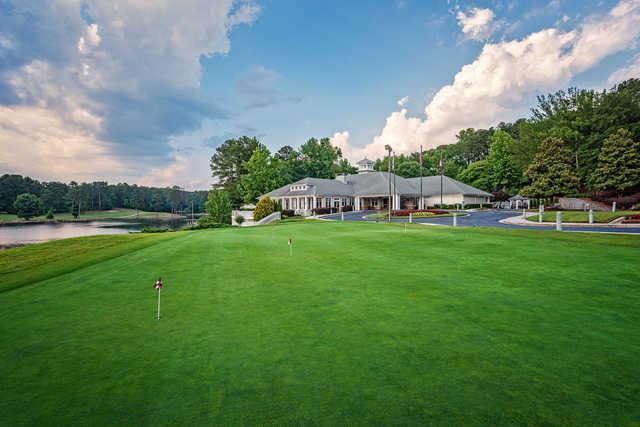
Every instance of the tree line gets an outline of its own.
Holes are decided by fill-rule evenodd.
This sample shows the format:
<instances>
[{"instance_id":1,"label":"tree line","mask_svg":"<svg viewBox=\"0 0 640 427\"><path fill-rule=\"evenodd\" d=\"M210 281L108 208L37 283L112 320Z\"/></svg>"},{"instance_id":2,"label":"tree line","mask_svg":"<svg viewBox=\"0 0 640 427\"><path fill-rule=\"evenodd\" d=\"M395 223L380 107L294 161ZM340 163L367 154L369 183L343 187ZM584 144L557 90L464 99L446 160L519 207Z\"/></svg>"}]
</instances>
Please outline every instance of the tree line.
<instances>
[{"instance_id":1,"label":"tree line","mask_svg":"<svg viewBox=\"0 0 640 427\"><path fill-rule=\"evenodd\" d=\"M604 195L613 198L640 192L640 79L630 79L608 90L599 91L573 88L538 97L529 117L485 129L463 129L457 134L455 143L423 151L421 161L419 152L394 156L393 171L404 178L442 174L492 193L499 200L518 193L537 198L545 198L569 195L582 196ZM343 158L340 149L331 145L329 138L311 138L297 150L288 145L272 153L254 137L243 137L225 141L211 158L211 171L218 181L212 194L218 205L237 207L244 203L254 203L258 196L304 177L333 178L339 173L354 173L355 169ZM390 163L388 157L375 160L374 170L387 171Z\"/></svg>"},{"instance_id":2,"label":"tree line","mask_svg":"<svg viewBox=\"0 0 640 427\"><path fill-rule=\"evenodd\" d=\"M154 212L191 212L192 201L195 213L203 212L208 191L186 191L177 186L169 188L160 188L132 185L124 183L112 184L103 181L87 183L78 183L74 181L69 183L57 182L40 182L31 178L13 174L0 175L0 212L17 213L15 203L19 196L27 194L34 196L22 197L19 204L28 202L31 210L35 207L39 214L48 212L55 213L70 212L76 216L86 211L99 210L107 210L115 208L128 208Z\"/></svg>"}]
</instances>

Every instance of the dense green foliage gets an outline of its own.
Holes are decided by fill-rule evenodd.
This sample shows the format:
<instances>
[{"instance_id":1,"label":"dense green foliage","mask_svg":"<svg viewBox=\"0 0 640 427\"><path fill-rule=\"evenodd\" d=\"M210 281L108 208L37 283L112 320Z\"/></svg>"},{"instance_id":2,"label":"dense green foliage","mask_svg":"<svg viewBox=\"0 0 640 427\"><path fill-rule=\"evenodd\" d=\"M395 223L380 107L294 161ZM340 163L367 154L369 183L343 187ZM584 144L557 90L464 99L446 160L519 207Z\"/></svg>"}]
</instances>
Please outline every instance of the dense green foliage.
<instances>
[{"instance_id":1,"label":"dense green foliage","mask_svg":"<svg viewBox=\"0 0 640 427\"><path fill-rule=\"evenodd\" d=\"M210 191L205 207L207 214L206 216L200 218L199 222L203 224L206 222L212 222L224 224L231 224L231 219L232 207L231 200L227 191L216 189Z\"/></svg>"},{"instance_id":2,"label":"dense green foliage","mask_svg":"<svg viewBox=\"0 0 640 427\"><path fill-rule=\"evenodd\" d=\"M593 182L595 187L602 190L614 190L621 193L628 189L640 185L640 140L633 141L633 135L625 129L622 129L606 138L598 157L597 166L593 173Z\"/></svg>"},{"instance_id":3,"label":"dense green foliage","mask_svg":"<svg viewBox=\"0 0 640 427\"><path fill-rule=\"evenodd\" d=\"M526 186L528 191L538 187L527 173L542 148L542 142L552 138L562 140L568 151L564 151L571 167L573 177L568 182L556 187L556 191L542 191L555 197L564 194L582 194L604 189L613 190L621 193L627 191L639 191L638 184L632 177L637 174L638 168L631 159L638 151L636 144L640 143L640 79L631 79L608 90L601 91L571 89L540 97L529 119L520 119L513 123L502 123L495 129L468 129L459 133L457 143L431 150L433 152L443 152L447 163L453 162L463 168L473 168L470 159L477 161L490 157L487 151L482 151L495 132L502 130L513 138L507 151L511 159L497 168L463 170L454 176L455 167L445 168L445 174L471 184L489 182L491 188L479 187L494 192L503 188L513 195ZM624 140L618 138L611 141L604 154L608 161L603 159L602 166L597 168L605 140L622 128L629 131ZM615 158L626 158L627 167L613 168L604 165L612 163ZM508 176L495 181L496 171Z\"/></svg>"},{"instance_id":4,"label":"dense green foliage","mask_svg":"<svg viewBox=\"0 0 640 427\"><path fill-rule=\"evenodd\" d=\"M30 193L39 197L45 211L52 210L53 214L66 212L80 214L87 211L106 210L117 208L129 208L155 212L184 211L190 213L192 204L195 212L202 212L207 195L207 191L198 191L190 192L183 190L176 186L169 188L157 188L140 186L123 183L111 185L106 182L78 183L73 181L68 184L57 182L40 182L27 177L5 174L0 177L0 212L15 213L13 203L18 195L24 193Z\"/></svg>"},{"instance_id":5,"label":"dense green foliage","mask_svg":"<svg viewBox=\"0 0 640 427\"><path fill-rule=\"evenodd\" d=\"M229 194L232 206L237 207L243 203L252 203L256 201L257 197L283 185L296 181L304 177L334 178L337 173L352 173L356 171L342 156L340 149L332 146L328 138L311 138L300 147L300 151L296 151L293 147L283 146L273 155L255 138L242 137L228 140L216 149L216 153L212 156L211 163L212 175L218 179L218 187Z\"/></svg>"},{"instance_id":6,"label":"dense green foliage","mask_svg":"<svg viewBox=\"0 0 640 427\"><path fill-rule=\"evenodd\" d=\"M512 194L519 186L521 179L521 174L517 169L513 157L513 148L514 140L508 133L503 130L498 130L491 136L490 141L489 153L487 159L487 165L488 181L492 191L505 191Z\"/></svg>"},{"instance_id":7,"label":"dense green foliage","mask_svg":"<svg viewBox=\"0 0 640 427\"><path fill-rule=\"evenodd\" d=\"M259 221L265 217L269 215L275 211L275 205L273 201L267 196L259 200L257 204L254 211L254 221Z\"/></svg>"},{"instance_id":8,"label":"dense green foliage","mask_svg":"<svg viewBox=\"0 0 640 427\"><path fill-rule=\"evenodd\" d=\"M577 190L579 181L572 164L572 154L570 149L564 141L558 138L551 137L546 139L541 145L533 161L530 165L525 174L531 184L522 189L522 194L533 197L549 197L561 195L569 195Z\"/></svg>"},{"instance_id":9,"label":"dense green foliage","mask_svg":"<svg viewBox=\"0 0 640 427\"><path fill-rule=\"evenodd\" d=\"M640 340L639 240L634 236L609 236L514 230L430 228L368 223L303 222L284 225L204 231L72 239L0 252L0 285L20 279L24 287L0 294L0 376L2 383L0 422L5 425L313 425L631 425L640 418L640 367L637 362ZM152 286L157 275L163 276L162 320L155 320L156 296ZM290 237L296 242L292 259L286 242Z\"/></svg>"},{"instance_id":10,"label":"dense green foliage","mask_svg":"<svg viewBox=\"0 0 640 427\"><path fill-rule=\"evenodd\" d=\"M30 193L24 193L17 196L14 202L13 207L18 217L28 220L29 219L40 214L43 208L41 200L35 195Z\"/></svg>"}]
</instances>

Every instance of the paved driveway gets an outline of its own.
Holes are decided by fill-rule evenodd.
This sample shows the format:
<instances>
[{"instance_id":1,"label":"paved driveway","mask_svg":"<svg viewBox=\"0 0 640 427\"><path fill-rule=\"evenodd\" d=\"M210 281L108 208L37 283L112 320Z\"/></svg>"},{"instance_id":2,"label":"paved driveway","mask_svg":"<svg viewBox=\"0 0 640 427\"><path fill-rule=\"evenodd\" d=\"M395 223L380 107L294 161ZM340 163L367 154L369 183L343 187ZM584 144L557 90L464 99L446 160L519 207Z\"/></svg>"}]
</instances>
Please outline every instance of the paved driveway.
<instances>
[{"instance_id":1,"label":"paved driveway","mask_svg":"<svg viewBox=\"0 0 640 427\"><path fill-rule=\"evenodd\" d=\"M487 210L489 211L467 212L461 212L457 219L458 226L483 227L496 227L522 229L545 230L555 230L555 226L521 226L513 224L504 224L498 221L506 218L516 216L521 213L517 211L507 210ZM577 227L564 225L562 231L577 232L592 232L625 233L640 234L640 226L631 228L599 227L579 226ZM382 222L387 221L383 219L376 220L364 218L365 216L378 212L376 211L360 211L356 212L348 212L344 213L344 217L345 221L359 221ZM435 225L444 225L451 226L453 222L453 217L443 217L439 218L414 218L413 222ZM340 214L324 215L323 219L338 220L342 219ZM408 219L392 219L393 222L408 222Z\"/></svg>"}]
</instances>

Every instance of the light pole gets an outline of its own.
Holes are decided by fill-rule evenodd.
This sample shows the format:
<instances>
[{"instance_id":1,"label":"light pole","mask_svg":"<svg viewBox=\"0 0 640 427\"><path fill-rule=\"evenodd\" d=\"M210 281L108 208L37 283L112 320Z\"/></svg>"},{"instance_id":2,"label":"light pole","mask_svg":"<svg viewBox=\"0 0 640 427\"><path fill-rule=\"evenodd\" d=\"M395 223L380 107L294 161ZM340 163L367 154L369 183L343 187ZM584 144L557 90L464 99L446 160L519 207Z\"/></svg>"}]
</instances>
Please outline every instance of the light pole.
<instances>
[{"instance_id":1,"label":"light pole","mask_svg":"<svg viewBox=\"0 0 640 427\"><path fill-rule=\"evenodd\" d=\"M444 208L443 207L443 171L444 167L442 151L440 153L439 167L440 171L440 209Z\"/></svg>"},{"instance_id":2,"label":"light pole","mask_svg":"<svg viewBox=\"0 0 640 427\"><path fill-rule=\"evenodd\" d=\"M385 150L387 150L388 154L388 181L389 189L388 208L388 221L391 222L391 174L390 176L391 170L391 153L392 149L390 145L386 144L388 145L385 145Z\"/></svg>"},{"instance_id":3,"label":"light pole","mask_svg":"<svg viewBox=\"0 0 640 427\"><path fill-rule=\"evenodd\" d=\"M418 205L418 209L424 209L423 202L423 153L423 149L421 144L420 149L419 159L420 163L420 197Z\"/></svg>"}]
</instances>

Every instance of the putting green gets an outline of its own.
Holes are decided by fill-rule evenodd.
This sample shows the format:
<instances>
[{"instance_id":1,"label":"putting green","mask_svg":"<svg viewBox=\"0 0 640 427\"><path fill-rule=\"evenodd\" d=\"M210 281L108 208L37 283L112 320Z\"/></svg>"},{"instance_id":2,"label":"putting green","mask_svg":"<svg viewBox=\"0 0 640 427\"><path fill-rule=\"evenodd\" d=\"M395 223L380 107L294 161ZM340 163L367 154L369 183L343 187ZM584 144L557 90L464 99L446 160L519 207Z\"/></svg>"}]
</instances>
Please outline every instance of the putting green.
<instances>
[{"instance_id":1,"label":"putting green","mask_svg":"<svg viewBox=\"0 0 640 427\"><path fill-rule=\"evenodd\" d=\"M640 237L589 235L537 231L427 227L369 223L307 222L273 226L171 233L145 236L108 236L74 239L0 252L0 281L12 284L0 293L0 343L2 390L0 425L98 425L379 424L502 425L511 424L628 425L640 420L640 288ZM156 298L152 283L159 274L164 278L161 321L155 320ZM293 257L289 257L288 238L293 238Z\"/></svg>"}]
</instances>

